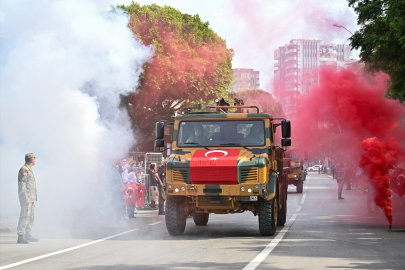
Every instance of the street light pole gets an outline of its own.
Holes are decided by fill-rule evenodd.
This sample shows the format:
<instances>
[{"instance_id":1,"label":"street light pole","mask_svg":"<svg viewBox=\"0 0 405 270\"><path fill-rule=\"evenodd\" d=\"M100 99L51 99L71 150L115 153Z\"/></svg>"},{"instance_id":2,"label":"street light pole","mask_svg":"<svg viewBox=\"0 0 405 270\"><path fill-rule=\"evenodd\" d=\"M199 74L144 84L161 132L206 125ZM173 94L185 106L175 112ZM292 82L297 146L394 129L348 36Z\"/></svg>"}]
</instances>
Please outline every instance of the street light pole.
<instances>
[{"instance_id":1,"label":"street light pole","mask_svg":"<svg viewBox=\"0 0 405 270\"><path fill-rule=\"evenodd\" d=\"M334 27L343 28L347 31L352 35L354 34L345 27L341 25L335 24L333 24Z\"/></svg>"}]
</instances>

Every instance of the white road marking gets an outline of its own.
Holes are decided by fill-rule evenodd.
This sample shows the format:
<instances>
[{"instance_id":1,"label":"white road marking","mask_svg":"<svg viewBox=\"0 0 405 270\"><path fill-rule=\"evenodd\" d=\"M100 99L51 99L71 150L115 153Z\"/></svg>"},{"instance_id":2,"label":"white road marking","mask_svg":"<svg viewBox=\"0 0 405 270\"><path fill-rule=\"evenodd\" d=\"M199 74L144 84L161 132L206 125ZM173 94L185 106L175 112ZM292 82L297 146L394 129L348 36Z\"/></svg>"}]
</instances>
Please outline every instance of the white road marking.
<instances>
[{"instance_id":1,"label":"white road marking","mask_svg":"<svg viewBox=\"0 0 405 270\"><path fill-rule=\"evenodd\" d=\"M0 267L0 270L11 268L17 266L31 262L46 258L52 256L56 255L70 251L84 247L98 243L108 240L115 237L130 233L140 229L135 229L127 231L117 234L104 238L94 241L84 244L65 249L58 251L39 256L33 258L10 264L3 266Z\"/></svg>"},{"instance_id":2,"label":"white road marking","mask_svg":"<svg viewBox=\"0 0 405 270\"><path fill-rule=\"evenodd\" d=\"M263 251L254 258L248 265L243 268L243 270L252 270L256 268L272 251L283 238L290 228L294 222L297 216L297 214L293 214L293 215L286 225L284 227L270 243L265 247Z\"/></svg>"},{"instance_id":3,"label":"white road marking","mask_svg":"<svg viewBox=\"0 0 405 270\"><path fill-rule=\"evenodd\" d=\"M153 223L148 225L155 225L160 223L162 222L157 222Z\"/></svg>"},{"instance_id":4,"label":"white road marking","mask_svg":"<svg viewBox=\"0 0 405 270\"><path fill-rule=\"evenodd\" d=\"M265 247L263 251L254 258L248 265L243 268L243 270L254 270L274 249L283 238L288 231L290 229L298 215L299 214L293 214L293 215L290 219L285 225L284 227L270 243ZM305 201L306 196L306 192L308 188L308 181L306 181L303 193L303 197L302 198L301 203L302 205ZM302 207L301 205L297 208L297 212L301 211Z\"/></svg>"},{"instance_id":5,"label":"white road marking","mask_svg":"<svg viewBox=\"0 0 405 270\"><path fill-rule=\"evenodd\" d=\"M304 204L306 197L306 193L304 193L301 200L300 204Z\"/></svg>"}]
</instances>

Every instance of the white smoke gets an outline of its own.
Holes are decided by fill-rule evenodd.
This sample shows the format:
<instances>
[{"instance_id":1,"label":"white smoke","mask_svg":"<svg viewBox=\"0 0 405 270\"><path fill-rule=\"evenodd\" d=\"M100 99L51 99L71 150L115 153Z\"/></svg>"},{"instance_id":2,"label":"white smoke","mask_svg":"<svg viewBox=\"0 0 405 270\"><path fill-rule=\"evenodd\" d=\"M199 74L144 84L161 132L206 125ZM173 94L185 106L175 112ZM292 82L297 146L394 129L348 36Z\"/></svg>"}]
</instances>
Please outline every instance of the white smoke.
<instances>
[{"instance_id":1,"label":"white smoke","mask_svg":"<svg viewBox=\"0 0 405 270\"><path fill-rule=\"evenodd\" d=\"M101 168L100 161L119 157L126 153L134 142L129 120L126 112L118 108L121 95L135 90L144 63L152 58L152 50L137 41L128 27L129 18L119 10L106 11L99 1L64 0L48 1L11 0L1 2L0 23L1 27L0 114L0 176L1 194L0 217L13 217L19 213L19 205L17 191L17 172L24 163L24 154L31 152L38 156L36 164L33 168L37 183L38 199L36 206L37 219L45 215L51 220L59 214L75 217L74 212L86 207L87 201L92 199L93 189L97 184L97 175Z\"/></svg>"}]
</instances>

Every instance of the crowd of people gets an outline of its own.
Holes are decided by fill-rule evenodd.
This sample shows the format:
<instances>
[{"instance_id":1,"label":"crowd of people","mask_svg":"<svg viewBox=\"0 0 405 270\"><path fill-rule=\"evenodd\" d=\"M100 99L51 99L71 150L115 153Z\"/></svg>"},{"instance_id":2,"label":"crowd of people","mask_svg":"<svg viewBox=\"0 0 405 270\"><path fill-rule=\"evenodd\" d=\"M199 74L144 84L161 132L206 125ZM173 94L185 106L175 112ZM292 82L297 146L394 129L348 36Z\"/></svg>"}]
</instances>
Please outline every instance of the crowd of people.
<instances>
[{"instance_id":1,"label":"crowd of people","mask_svg":"<svg viewBox=\"0 0 405 270\"><path fill-rule=\"evenodd\" d=\"M372 213L375 211L373 201L373 188L367 178L362 169L354 165L346 163L338 163L332 167L332 173L333 179L336 179L338 186L338 199L344 199L342 196L344 185L346 185L346 190L351 190L355 187L364 193L367 193L367 207L369 212Z\"/></svg>"},{"instance_id":2,"label":"crowd of people","mask_svg":"<svg viewBox=\"0 0 405 270\"><path fill-rule=\"evenodd\" d=\"M156 168L155 164L151 164L149 168L145 168L143 161L136 162L131 155L130 157L121 159L117 161L110 161L105 167L105 182L108 183L106 187L106 192L107 204L110 212L107 216L114 221L131 218L135 218L134 214L139 213L136 205L127 206L123 205L123 197L122 186L130 184L136 184L136 186L145 185L145 193L143 193L145 203L144 208L159 209L158 215L164 215L164 199L162 196L162 189L165 178L165 172L163 164Z\"/></svg>"}]
</instances>

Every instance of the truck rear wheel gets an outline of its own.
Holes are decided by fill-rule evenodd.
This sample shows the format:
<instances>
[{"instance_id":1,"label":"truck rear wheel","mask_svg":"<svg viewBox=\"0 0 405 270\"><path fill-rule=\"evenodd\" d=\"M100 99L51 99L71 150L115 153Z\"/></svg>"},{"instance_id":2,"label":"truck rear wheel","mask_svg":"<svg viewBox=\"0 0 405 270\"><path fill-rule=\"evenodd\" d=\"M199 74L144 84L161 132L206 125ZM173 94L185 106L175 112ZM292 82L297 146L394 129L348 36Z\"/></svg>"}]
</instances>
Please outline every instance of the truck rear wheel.
<instances>
[{"instance_id":1,"label":"truck rear wheel","mask_svg":"<svg viewBox=\"0 0 405 270\"><path fill-rule=\"evenodd\" d=\"M284 226L286 222L287 212L287 202L285 194L281 199L281 204L282 208L278 210L277 225L278 226Z\"/></svg>"},{"instance_id":2,"label":"truck rear wheel","mask_svg":"<svg viewBox=\"0 0 405 270\"><path fill-rule=\"evenodd\" d=\"M259 205L259 213L258 217L259 221L259 230L261 235L264 236L272 236L274 235L276 231L277 219L277 202L276 198L271 199L273 200L265 201L264 199L260 198Z\"/></svg>"},{"instance_id":3,"label":"truck rear wheel","mask_svg":"<svg viewBox=\"0 0 405 270\"><path fill-rule=\"evenodd\" d=\"M303 191L303 181L302 180L298 180L297 187L297 193L302 193Z\"/></svg>"},{"instance_id":4,"label":"truck rear wheel","mask_svg":"<svg viewBox=\"0 0 405 270\"><path fill-rule=\"evenodd\" d=\"M169 197L167 201L166 202L165 219L166 227L170 235L180 235L184 232L186 224L186 218L187 218L184 212L184 199L181 197L175 196L177 197Z\"/></svg>"},{"instance_id":5,"label":"truck rear wheel","mask_svg":"<svg viewBox=\"0 0 405 270\"><path fill-rule=\"evenodd\" d=\"M209 213L194 213L193 217L194 221L194 223L198 226L203 226L207 224L209 219Z\"/></svg>"}]
</instances>

